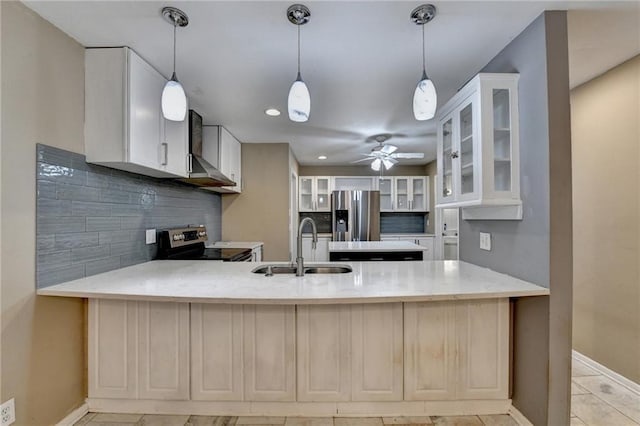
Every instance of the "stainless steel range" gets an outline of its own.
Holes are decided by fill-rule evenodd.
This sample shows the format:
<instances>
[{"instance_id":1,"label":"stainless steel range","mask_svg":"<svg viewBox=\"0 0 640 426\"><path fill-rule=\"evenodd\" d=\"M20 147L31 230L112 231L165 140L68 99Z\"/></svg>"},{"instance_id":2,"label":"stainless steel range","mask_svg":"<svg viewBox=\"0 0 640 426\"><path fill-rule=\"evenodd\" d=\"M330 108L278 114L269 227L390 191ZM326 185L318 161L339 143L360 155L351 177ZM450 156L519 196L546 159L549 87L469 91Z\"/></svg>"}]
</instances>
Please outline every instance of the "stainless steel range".
<instances>
[{"instance_id":1,"label":"stainless steel range","mask_svg":"<svg viewBox=\"0 0 640 426\"><path fill-rule=\"evenodd\" d=\"M157 259L182 260L216 260L236 262L251 261L252 257L252 250L244 248L206 248L205 243L207 240L207 232L205 226L187 226L187 227L167 229L158 232L158 250Z\"/></svg>"}]
</instances>

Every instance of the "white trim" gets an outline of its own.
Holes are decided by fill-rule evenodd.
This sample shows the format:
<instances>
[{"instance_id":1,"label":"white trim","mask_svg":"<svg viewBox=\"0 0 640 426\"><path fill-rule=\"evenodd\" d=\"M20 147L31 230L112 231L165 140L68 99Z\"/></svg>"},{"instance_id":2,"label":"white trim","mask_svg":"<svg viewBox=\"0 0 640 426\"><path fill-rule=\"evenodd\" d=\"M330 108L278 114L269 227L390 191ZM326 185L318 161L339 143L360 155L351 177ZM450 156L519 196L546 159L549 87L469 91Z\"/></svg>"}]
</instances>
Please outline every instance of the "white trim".
<instances>
[{"instance_id":1,"label":"white trim","mask_svg":"<svg viewBox=\"0 0 640 426\"><path fill-rule=\"evenodd\" d=\"M149 414L179 414L233 416L266 416L347 417L389 417L407 415L418 416L477 415L506 414L510 412L511 399L489 400L439 401L358 402L282 402L188 401L113 399L90 398L87 401L92 412L142 413Z\"/></svg>"},{"instance_id":2,"label":"white trim","mask_svg":"<svg viewBox=\"0 0 640 426\"><path fill-rule=\"evenodd\" d=\"M79 407L73 411L55 425L58 426L71 426L73 425L89 412L89 406L87 402L85 402Z\"/></svg>"},{"instance_id":3,"label":"white trim","mask_svg":"<svg viewBox=\"0 0 640 426\"><path fill-rule=\"evenodd\" d=\"M577 360L582 362L591 368L610 379L627 388L640 396L640 384L636 383L629 379L614 371L586 356L572 349L572 357Z\"/></svg>"},{"instance_id":4,"label":"white trim","mask_svg":"<svg viewBox=\"0 0 640 426\"><path fill-rule=\"evenodd\" d=\"M509 410L509 415L521 426L534 426L517 408L512 405Z\"/></svg>"}]
</instances>

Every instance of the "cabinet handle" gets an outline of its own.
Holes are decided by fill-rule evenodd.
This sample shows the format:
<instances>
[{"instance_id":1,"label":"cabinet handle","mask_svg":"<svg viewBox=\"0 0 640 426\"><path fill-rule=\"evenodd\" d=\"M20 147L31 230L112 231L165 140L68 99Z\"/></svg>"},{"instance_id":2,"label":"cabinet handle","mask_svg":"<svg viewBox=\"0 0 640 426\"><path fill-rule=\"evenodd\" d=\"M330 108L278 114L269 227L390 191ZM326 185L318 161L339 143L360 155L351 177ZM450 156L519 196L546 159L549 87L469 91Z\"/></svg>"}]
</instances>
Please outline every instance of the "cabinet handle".
<instances>
[{"instance_id":1,"label":"cabinet handle","mask_svg":"<svg viewBox=\"0 0 640 426\"><path fill-rule=\"evenodd\" d=\"M459 153L456 151L455 151L450 154L450 155L452 159L455 159L459 157Z\"/></svg>"},{"instance_id":2,"label":"cabinet handle","mask_svg":"<svg viewBox=\"0 0 640 426\"><path fill-rule=\"evenodd\" d=\"M161 145L163 146L164 150L163 163L162 161L161 165L167 165L168 163L168 143L162 143Z\"/></svg>"},{"instance_id":3,"label":"cabinet handle","mask_svg":"<svg viewBox=\"0 0 640 426\"><path fill-rule=\"evenodd\" d=\"M188 172L191 173L193 172L192 154L188 154Z\"/></svg>"}]
</instances>

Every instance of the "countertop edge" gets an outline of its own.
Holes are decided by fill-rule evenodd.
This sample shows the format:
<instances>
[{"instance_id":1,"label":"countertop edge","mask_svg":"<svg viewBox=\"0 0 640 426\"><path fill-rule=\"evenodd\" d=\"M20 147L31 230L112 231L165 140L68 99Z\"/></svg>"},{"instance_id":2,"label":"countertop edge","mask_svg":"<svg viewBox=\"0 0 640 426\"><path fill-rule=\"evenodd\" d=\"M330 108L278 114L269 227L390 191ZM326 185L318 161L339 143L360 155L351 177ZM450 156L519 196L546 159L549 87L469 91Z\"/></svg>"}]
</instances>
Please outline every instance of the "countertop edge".
<instances>
[{"instance_id":1,"label":"countertop edge","mask_svg":"<svg viewBox=\"0 0 640 426\"><path fill-rule=\"evenodd\" d=\"M322 298L231 298L209 297L168 296L158 295L120 294L95 292L67 291L59 291L43 289L37 290L37 295L42 296L121 300L170 302L226 304L260 304L283 305L307 305L332 304L392 303L429 302L459 300L473 300L503 298L512 298L538 296L549 296L549 289L541 288L537 290L529 290L481 293L451 294L417 295L354 297Z\"/></svg>"}]
</instances>

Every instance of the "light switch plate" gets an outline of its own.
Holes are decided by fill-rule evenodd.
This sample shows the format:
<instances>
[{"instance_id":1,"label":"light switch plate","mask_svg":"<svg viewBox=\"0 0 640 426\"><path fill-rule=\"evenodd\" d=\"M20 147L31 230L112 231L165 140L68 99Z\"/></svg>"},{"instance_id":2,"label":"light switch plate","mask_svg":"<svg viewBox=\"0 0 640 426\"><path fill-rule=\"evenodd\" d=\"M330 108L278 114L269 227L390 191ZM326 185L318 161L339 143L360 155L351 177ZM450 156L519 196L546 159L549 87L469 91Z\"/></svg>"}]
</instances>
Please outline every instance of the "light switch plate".
<instances>
[{"instance_id":1,"label":"light switch plate","mask_svg":"<svg viewBox=\"0 0 640 426\"><path fill-rule=\"evenodd\" d=\"M491 235L490 233L486 233L480 232L480 249L488 251L492 250L491 249Z\"/></svg>"},{"instance_id":2,"label":"light switch plate","mask_svg":"<svg viewBox=\"0 0 640 426\"><path fill-rule=\"evenodd\" d=\"M156 243L156 230L154 229L149 229L147 230L146 231L146 244L152 244Z\"/></svg>"}]
</instances>

